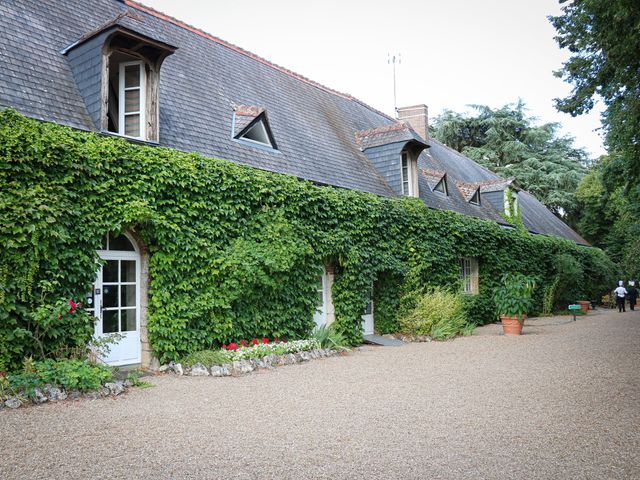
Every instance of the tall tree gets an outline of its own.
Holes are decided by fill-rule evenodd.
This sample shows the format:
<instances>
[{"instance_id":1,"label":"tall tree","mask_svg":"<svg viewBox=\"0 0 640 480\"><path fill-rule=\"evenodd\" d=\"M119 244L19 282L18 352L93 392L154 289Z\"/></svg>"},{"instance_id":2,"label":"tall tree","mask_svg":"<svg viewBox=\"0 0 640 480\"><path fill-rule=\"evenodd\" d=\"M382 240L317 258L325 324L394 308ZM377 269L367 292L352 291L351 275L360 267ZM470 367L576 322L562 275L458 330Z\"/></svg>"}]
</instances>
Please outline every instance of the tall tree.
<instances>
[{"instance_id":1,"label":"tall tree","mask_svg":"<svg viewBox=\"0 0 640 480\"><path fill-rule=\"evenodd\" d=\"M580 211L579 230L597 246L604 248L611 257L619 262L622 272L630 278L640 278L640 2L636 0L560 0L563 15L549 18L558 33L556 39L560 47L569 49L571 57L556 74L574 87L566 98L556 100L557 109L575 116L590 111L599 98L606 107L601 118L605 134L605 143L609 154L602 158L580 185L577 192Z\"/></svg>"},{"instance_id":2,"label":"tall tree","mask_svg":"<svg viewBox=\"0 0 640 480\"><path fill-rule=\"evenodd\" d=\"M574 86L571 94L565 98L555 100L559 110L575 116L590 111L599 97L603 100L606 107L601 118L605 132L605 142L611 159L607 162L608 176L633 189L640 183L640 2L636 0L561 0L563 14L549 19L558 32L556 39L560 47L569 49L571 56L555 74Z\"/></svg>"},{"instance_id":3,"label":"tall tree","mask_svg":"<svg viewBox=\"0 0 640 480\"><path fill-rule=\"evenodd\" d=\"M533 194L558 216L571 223L576 213L575 188L586 173L586 165L590 162L584 150L573 147L573 138L558 135L559 123L549 123L538 126L534 125L535 118L527 117L524 103L520 101L495 109L481 105L473 105L476 114L461 114L447 110L434 121L432 133L434 137L503 177L515 177L520 186Z\"/></svg>"}]
</instances>

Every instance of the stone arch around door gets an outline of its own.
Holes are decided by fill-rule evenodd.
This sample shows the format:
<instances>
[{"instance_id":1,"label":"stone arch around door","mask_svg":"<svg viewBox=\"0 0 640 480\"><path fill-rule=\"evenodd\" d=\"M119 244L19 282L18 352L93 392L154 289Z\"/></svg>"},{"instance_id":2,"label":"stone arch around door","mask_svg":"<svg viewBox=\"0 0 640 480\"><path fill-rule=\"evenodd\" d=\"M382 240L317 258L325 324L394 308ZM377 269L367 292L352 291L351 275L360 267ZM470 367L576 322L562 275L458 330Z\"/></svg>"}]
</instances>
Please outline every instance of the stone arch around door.
<instances>
[{"instance_id":1,"label":"stone arch around door","mask_svg":"<svg viewBox=\"0 0 640 480\"><path fill-rule=\"evenodd\" d=\"M139 364L145 368L151 365L152 353L148 340L147 327L149 268L149 254L146 245L136 233L128 230L119 235L108 233L103 239L102 246L97 252L105 264L98 270L94 292L94 307L93 312L96 316L96 337L105 333L119 332L124 335L123 339L111 347L111 353L105 361L114 365L132 365ZM135 317L135 330L131 327Z\"/></svg>"}]
</instances>

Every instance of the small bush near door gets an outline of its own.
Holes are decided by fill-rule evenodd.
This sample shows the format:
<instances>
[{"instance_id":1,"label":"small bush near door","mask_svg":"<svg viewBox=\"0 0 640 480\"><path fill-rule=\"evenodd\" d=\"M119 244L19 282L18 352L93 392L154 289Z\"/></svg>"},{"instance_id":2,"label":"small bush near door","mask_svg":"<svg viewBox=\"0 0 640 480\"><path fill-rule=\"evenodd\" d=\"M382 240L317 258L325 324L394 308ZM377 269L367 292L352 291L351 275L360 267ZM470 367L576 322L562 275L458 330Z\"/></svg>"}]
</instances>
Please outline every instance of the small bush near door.
<instances>
[{"instance_id":1,"label":"small bush near door","mask_svg":"<svg viewBox=\"0 0 640 480\"><path fill-rule=\"evenodd\" d=\"M404 312L399 321L402 332L413 335L428 335L437 340L445 340L460 334L469 335L474 329L466 322L464 301L462 295L452 293L440 288L434 288L422 293L415 293L408 295L403 298L405 305Z\"/></svg>"},{"instance_id":2,"label":"small bush near door","mask_svg":"<svg viewBox=\"0 0 640 480\"><path fill-rule=\"evenodd\" d=\"M92 364L84 360L56 360L48 359L44 361L34 361L26 359L21 370L0 378L0 396L10 396L16 393L30 398L34 397L36 388L42 389L46 385L59 386L69 391L73 390L86 391L99 389L103 384L113 380L113 372L109 366L101 364Z\"/></svg>"}]
</instances>

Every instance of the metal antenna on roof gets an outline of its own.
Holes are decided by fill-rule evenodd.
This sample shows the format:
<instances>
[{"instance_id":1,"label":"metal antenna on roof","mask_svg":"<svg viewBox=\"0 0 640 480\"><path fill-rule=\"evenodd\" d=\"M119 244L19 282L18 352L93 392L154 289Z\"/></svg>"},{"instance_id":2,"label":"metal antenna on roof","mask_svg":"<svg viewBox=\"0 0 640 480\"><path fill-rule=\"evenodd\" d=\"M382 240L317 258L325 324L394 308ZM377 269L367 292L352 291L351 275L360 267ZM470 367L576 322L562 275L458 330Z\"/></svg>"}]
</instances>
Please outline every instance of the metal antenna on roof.
<instances>
[{"instance_id":1,"label":"metal antenna on roof","mask_svg":"<svg viewBox=\"0 0 640 480\"><path fill-rule=\"evenodd\" d=\"M393 68L393 88L394 108L394 112L397 118L397 103L396 70L396 64L401 64L401 53L391 55L393 54L388 54L388 64L392 64Z\"/></svg>"}]
</instances>

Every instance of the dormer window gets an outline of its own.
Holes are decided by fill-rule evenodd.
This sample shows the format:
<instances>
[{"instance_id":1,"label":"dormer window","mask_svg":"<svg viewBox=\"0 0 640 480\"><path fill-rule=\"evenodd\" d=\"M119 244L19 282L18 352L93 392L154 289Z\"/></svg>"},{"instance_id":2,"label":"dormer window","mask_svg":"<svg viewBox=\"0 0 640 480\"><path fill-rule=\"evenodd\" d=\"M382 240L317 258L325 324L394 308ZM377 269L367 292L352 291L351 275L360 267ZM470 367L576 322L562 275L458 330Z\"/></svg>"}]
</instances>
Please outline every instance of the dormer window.
<instances>
[{"instance_id":1,"label":"dormer window","mask_svg":"<svg viewBox=\"0 0 640 480\"><path fill-rule=\"evenodd\" d=\"M418 195L417 168L417 161L406 151L401 151L401 175L402 195L406 196L417 197Z\"/></svg>"},{"instance_id":2,"label":"dormer window","mask_svg":"<svg viewBox=\"0 0 640 480\"><path fill-rule=\"evenodd\" d=\"M155 142L159 141L159 99L160 69L164 60L175 51L175 47L124 26L121 22L134 23L143 19L128 10L121 13L95 30L84 34L79 40L66 47L62 52L67 57L78 88L84 100L89 115L96 129L102 132L109 132L131 138Z\"/></svg>"},{"instance_id":3,"label":"dormer window","mask_svg":"<svg viewBox=\"0 0 640 480\"><path fill-rule=\"evenodd\" d=\"M481 204L480 197L480 189L477 189L474 193L469 201L470 204L477 205L479 206Z\"/></svg>"},{"instance_id":4,"label":"dormer window","mask_svg":"<svg viewBox=\"0 0 640 480\"><path fill-rule=\"evenodd\" d=\"M233 138L243 142L248 142L260 146L275 149L277 148L264 108L254 106L238 105L234 110L233 128L234 132Z\"/></svg>"},{"instance_id":5,"label":"dormer window","mask_svg":"<svg viewBox=\"0 0 640 480\"><path fill-rule=\"evenodd\" d=\"M442 177L442 178L436 185L433 189L434 192L437 192L445 195L446 197L448 194L448 192L446 180L446 175Z\"/></svg>"}]
</instances>

